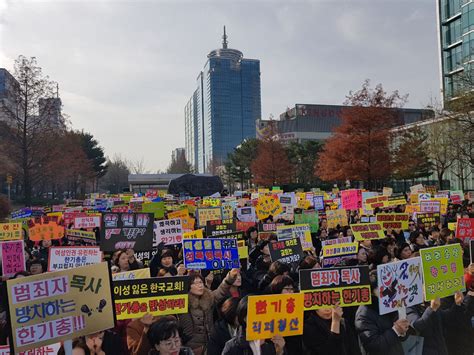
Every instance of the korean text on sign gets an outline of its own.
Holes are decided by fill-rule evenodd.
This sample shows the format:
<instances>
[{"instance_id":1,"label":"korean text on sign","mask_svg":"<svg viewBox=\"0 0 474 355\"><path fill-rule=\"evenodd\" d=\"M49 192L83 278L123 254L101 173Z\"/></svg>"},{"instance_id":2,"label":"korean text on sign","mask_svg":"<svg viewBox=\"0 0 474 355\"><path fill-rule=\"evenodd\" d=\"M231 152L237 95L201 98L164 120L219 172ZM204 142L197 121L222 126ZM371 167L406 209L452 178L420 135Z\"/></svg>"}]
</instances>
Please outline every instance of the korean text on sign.
<instances>
[{"instance_id":1,"label":"korean text on sign","mask_svg":"<svg viewBox=\"0 0 474 355\"><path fill-rule=\"evenodd\" d=\"M299 262L304 256L300 238L293 238L289 239L280 241L274 241L269 244L270 257L272 261L279 261L283 263L288 263Z\"/></svg>"},{"instance_id":2,"label":"korean text on sign","mask_svg":"<svg viewBox=\"0 0 474 355\"><path fill-rule=\"evenodd\" d=\"M329 308L338 303L343 307L362 305L371 303L371 293L368 266L359 266L322 269L300 270L300 288L304 295L304 306L305 310Z\"/></svg>"},{"instance_id":3,"label":"korean text on sign","mask_svg":"<svg viewBox=\"0 0 474 355\"><path fill-rule=\"evenodd\" d=\"M22 237L22 223L18 223L14 222L16 223L0 223L0 241L15 240L21 239Z\"/></svg>"},{"instance_id":4,"label":"korean text on sign","mask_svg":"<svg viewBox=\"0 0 474 355\"><path fill-rule=\"evenodd\" d=\"M356 241L371 240L381 239L386 238L381 223L376 222L374 223L369 223L351 224L350 226Z\"/></svg>"},{"instance_id":5,"label":"korean text on sign","mask_svg":"<svg viewBox=\"0 0 474 355\"><path fill-rule=\"evenodd\" d=\"M173 277L165 277L142 279L114 281L113 284L116 315L118 320L137 318L149 313L155 316L162 315L179 314L188 312L188 300L189 280L189 276L177 276Z\"/></svg>"},{"instance_id":6,"label":"korean text on sign","mask_svg":"<svg viewBox=\"0 0 474 355\"><path fill-rule=\"evenodd\" d=\"M420 254L422 260L422 264L424 280L424 285L425 299L429 301L438 297L442 298L452 295L456 292L465 290L464 273L462 258L462 250L460 244L452 244L443 246L421 249Z\"/></svg>"},{"instance_id":7,"label":"korean text on sign","mask_svg":"<svg viewBox=\"0 0 474 355\"><path fill-rule=\"evenodd\" d=\"M17 272L24 271L25 269L24 244L24 240L18 240L14 241L0 242L1 252L2 275L9 277L14 276Z\"/></svg>"},{"instance_id":8,"label":"korean text on sign","mask_svg":"<svg viewBox=\"0 0 474 355\"><path fill-rule=\"evenodd\" d=\"M155 248L158 244L163 243L164 245L168 245L181 244L183 231L182 230L182 225L180 217L175 219L161 220L154 222L154 230L155 236L153 244Z\"/></svg>"},{"instance_id":9,"label":"korean text on sign","mask_svg":"<svg viewBox=\"0 0 474 355\"><path fill-rule=\"evenodd\" d=\"M7 285L13 342L16 352L24 351L80 336L97 332L114 327L114 318L108 264L103 263L67 270L8 280Z\"/></svg>"},{"instance_id":10,"label":"korean text on sign","mask_svg":"<svg viewBox=\"0 0 474 355\"><path fill-rule=\"evenodd\" d=\"M219 269L225 269L240 268L237 239L189 239L183 241L183 255L186 269L208 269L212 270Z\"/></svg>"},{"instance_id":11,"label":"korean text on sign","mask_svg":"<svg viewBox=\"0 0 474 355\"><path fill-rule=\"evenodd\" d=\"M303 294L299 293L291 294L248 296L248 304L246 340L268 339L276 335L286 336L301 335L303 332Z\"/></svg>"},{"instance_id":12,"label":"korean text on sign","mask_svg":"<svg viewBox=\"0 0 474 355\"><path fill-rule=\"evenodd\" d=\"M48 271L56 271L80 267L100 263L102 260L102 253L99 247L92 247L51 247L49 250Z\"/></svg>"}]
</instances>

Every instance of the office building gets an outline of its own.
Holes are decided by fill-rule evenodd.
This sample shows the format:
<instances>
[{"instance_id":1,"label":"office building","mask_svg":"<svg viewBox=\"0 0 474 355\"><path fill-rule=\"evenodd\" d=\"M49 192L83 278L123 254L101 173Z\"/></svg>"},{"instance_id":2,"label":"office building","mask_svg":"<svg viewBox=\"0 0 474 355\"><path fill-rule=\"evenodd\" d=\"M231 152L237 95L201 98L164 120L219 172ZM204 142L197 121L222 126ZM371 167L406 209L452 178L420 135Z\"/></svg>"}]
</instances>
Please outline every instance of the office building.
<instances>
[{"instance_id":1,"label":"office building","mask_svg":"<svg viewBox=\"0 0 474 355\"><path fill-rule=\"evenodd\" d=\"M257 123L257 138L261 138L268 132L270 124L273 124L273 130L278 139L285 143L293 141L302 142L309 140L323 141L329 137L335 128L341 124L343 110L350 110L351 106L333 105L305 104L296 104L293 108L289 109L280 115L279 120L259 120ZM396 126L417 122L433 117L433 110L401 108L403 109L391 108L387 110L396 112Z\"/></svg>"},{"instance_id":2,"label":"office building","mask_svg":"<svg viewBox=\"0 0 474 355\"><path fill-rule=\"evenodd\" d=\"M0 68L0 120L8 123L9 124L13 124L16 116L17 109L21 109L18 99L19 84L17 80L4 68Z\"/></svg>"},{"instance_id":3,"label":"office building","mask_svg":"<svg viewBox=\"0 0 474 355\"><path fill-rule=\"evenodd\" d=\"M474 59L474 0L437 0L438 35L440 56L440 70L441 86L444 102L456 97L459 92L465 89L466 85L473 89L474 83L471 72L471 66Z\"/></svg>"},{"instance_id":4,"label":"office building","mask_svg":"<svg viewBox=\"0 0 474 355\"><path fill-rule=\"evenodd\" d=\"M186 157L185 152L185 148L177 148L172 151L172 160L176 160L181 159Z\"/></svg>"},{"instance_id":5,"label":"office building","mask_svg":"<svg viewBox=\"0 0 474 355\"><path fill-rule=\"evenodd\" d=\"M246 138L255 137L256 122L261 116L260 77L260 64L259 60L244 58L242 53L238 50L228 48L227 36L224 29L222 48L211 51L202 71L197 75L197 87L185 107L185 131L186 157L197 172L201 173L209 171L211 166L220 166L224 164L228 154Z\"/></svg>"}]
</instances>

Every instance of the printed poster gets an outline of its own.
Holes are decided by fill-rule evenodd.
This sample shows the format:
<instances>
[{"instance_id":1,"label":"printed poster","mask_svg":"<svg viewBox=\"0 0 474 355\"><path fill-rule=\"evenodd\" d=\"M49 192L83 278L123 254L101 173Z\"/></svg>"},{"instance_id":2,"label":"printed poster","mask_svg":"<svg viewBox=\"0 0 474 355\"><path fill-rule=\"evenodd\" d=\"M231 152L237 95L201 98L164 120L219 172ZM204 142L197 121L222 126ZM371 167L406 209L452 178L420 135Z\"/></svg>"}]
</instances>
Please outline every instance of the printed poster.
<instances>
[{"instance_id":1,"label":"printed poster","mask_svg":"<svg viewBox=\"0 0 474 355\"><path fill-rule=\"evenodd\" d=\"M344 226L348 226L348 220L346 210L342 209L338 209L334 210L326 210L326 215L328 228L331 229L337 228L337 225Z\"/></svg>"},{"instance_id":2,"label":"printed poster","mask_svg":"<svg viewBox=\"0 0 474 355\"><path fill-rule=\"evenodd\" d=\"M188 239L183 241L183 256L186 269L206 269L210 270L240 268L237 239L221 239L215 238L217 239Z\"/></svg>"},{"instance_id":3,"label":"printed poster","mask_svg":"<svg viewBox=\"0 0 474 355\"><path fill-rule=\"evenodd\" d=\"M126 280L132 280L137 279L150 278L151 277L150 270L149 268L143 268L141 269L133 270L122 272L120 272L112 274L112 279L113 281Z\"/></svg>"},{"instance_id":4,"label":"printed poster","mask_svg":"<svg viewBox=\"0 0 474 355\"><path fill-rule=\"evenodd\" d=\"M174 219L154 221L154 232L155 236L153 244L153 247L157 247L161 242L166 246L170 245L181 244L183 231L181 222L183 221L179 218Z\"/></svg>"},{"instance_id":5,"label":"printed poster","mask_svg":"<svg viewBox=\"0 0 474 355\"><path fill-rule=\"evenodd\" d=\"M408 229L409 219L409 213L378 213L376 216L376 221L382 223L382 225L384 230L391 229L404 229L402 230Z\"/></svg>"},{"instance_id":6,"label":"printed poster","mask_svg":"<svg viewBox=\"0 0 474 355\"><path fill-rule=\"evenodd\" d=\"M263 220L271 216L275 217L282 213L283 211L282 207L279 200L276 196L264 196L259 198L255 207L256 215L259 220Z\"/></svg>"},{"instance_id":7,"label":"printed poster","mask_svg":"<svg viewBox=\"0 0 474 355\"><path fill-rule=\"evenodd\" d=\"M304 256L303 250L300 238L294 238L280 241L273 241L268 245L272 262L277 261L277 260L283 263L298 263Z\"/></svg>"},{"instance_id":8,"label":"printed poster","mask_svg":"<svg viewBox=\"0 0 474 355\"><path fill-rule=\"evenodd\" d=\"M466 243L470 242L468 241L474 239L474 218L461 218L457 220L456 231L456 238L462 239L465 243Z\"/></svg>"},{"instance_id":9,"label":"printed poster","mask_svg":"<svg viewBox=\"0 0 474 355\"><path fill-rule=\"evenodd\" d=\"M27 270L26 269L24 250L24 240L16 240L14 241L6 241L0 243L2 261L1 259L2 271L2 276L10 277L14 276L18 272Z\"/></svg>"},{"instance_id":10,"label":"printed poster","mask_svg":"<svg viewBox=\"0 0 474 355\"><path fill-rule=\"evenodd\" d=\"M222 218L222 209L219 207L211 207L207 208L199 208L196 210L196 214L198 222L199 227L205 227L207 222L208 221L217 220L221 220Z\"/></svg>"},{"instance_id":11,"label":"printed poster","mask_svg":"<svg viewBox=\"0 0 474 355\"><path fill-rule=\"evenodd\" d=\"M24 351L112 328L115 326L108 263L103 263L72 269L13 279L7 281L7 288L9 300L9 309L11 317L11 329L13 336L13 344L16 352Z\"/></svg>"},{"instance_id":12,"label":"printed poster","mask_svg":"<svg viewBox=\"0 0 474 355\"><path fill-rule=\"evenodd\" d=\"M22 239L22 223L18 223L14 222L16 223L0 223L0 241L17 240Z\"/></svg>"},{"instance_id":13,"label":"printed poster","mask_svg":"<svg viewBox=\"0 0 474 355\"><path fill-rule=\"evenodd\" d=\"M102 262L103 255L99 247L91 246L82 246L78 247L72 246L68 246L64 247L49 247L48 271L56 271L80 267L95 264Z\"/></svg>"},{"instance_id":14,"label":"printed poster","mask_svg":"<svg viewBox=\"0 0 474 355\"><path fill-rule=\"evenodd\" d=\"M350 226L356 241L371 240L384 239L385 235L381 223L375 222L376 223L371 223L351 224Z\"/></svg>"}]
</instances>

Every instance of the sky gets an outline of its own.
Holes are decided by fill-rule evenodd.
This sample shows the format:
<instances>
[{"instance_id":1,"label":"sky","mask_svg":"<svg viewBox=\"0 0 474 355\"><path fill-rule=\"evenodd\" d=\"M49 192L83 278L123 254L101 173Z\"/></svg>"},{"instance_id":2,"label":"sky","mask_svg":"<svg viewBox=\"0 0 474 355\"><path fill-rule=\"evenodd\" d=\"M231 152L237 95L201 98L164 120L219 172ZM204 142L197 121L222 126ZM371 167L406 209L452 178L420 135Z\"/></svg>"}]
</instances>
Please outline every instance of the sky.
<instances>
[{"instance_id":1,"label":"sky","mask_svg":"<svg viewBox=\"0 0 474 355\"><path fill-rule=\"evenodd\" d=\"M73 128L91 132L109 156L119 155L133 162L142 160L149 172L164 171L169 164L172 150L184 146L184 107L196 88L196 77L203 67L210 51L221 47L222 27L226 25L229 47L241 50L245 58L260 59L261 78L262 118L266 119L272 114L276 117L297 103L316 104L341 104L349 92L359 89L367 77L373 84L382 83L386 91L398 90L410 96L406 107L423 108L440 97L439 66L436 21L436 0L330 0L322 1L284 0L218 0L214 1L188 0L70 1L0 0L0 66L12 71L14 59L20 55L35 56L44 73L59 84L64 113L68 115Z\"/></svg>"}]
</instances>

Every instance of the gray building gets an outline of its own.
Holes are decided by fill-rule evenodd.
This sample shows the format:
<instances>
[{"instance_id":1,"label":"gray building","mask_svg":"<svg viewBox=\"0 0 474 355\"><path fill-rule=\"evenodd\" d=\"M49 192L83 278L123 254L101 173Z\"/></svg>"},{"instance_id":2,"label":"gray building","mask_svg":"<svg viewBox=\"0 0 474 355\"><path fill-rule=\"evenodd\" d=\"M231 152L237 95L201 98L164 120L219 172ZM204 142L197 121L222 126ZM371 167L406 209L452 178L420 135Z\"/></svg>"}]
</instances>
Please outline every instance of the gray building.
<instances>
[{"instance_id":1,"label":"gray building","mask_svg":"<svg viewBox=\"0 0 474 355\"><path fill-rule=\"evenodd\" d=\"M260 64L259 60L244 58L242 53L238 50L228 48L227 36L224 29L222 48L211 51L202 71L197 76L197 88L186 105L185 110L186 157L196 171L200 173L208 171L211 164L215 166L223 165L227 158L228 154L246 138L255 137L256 122L261 116L260 77Z\"/></svg>"}]
</instances>

